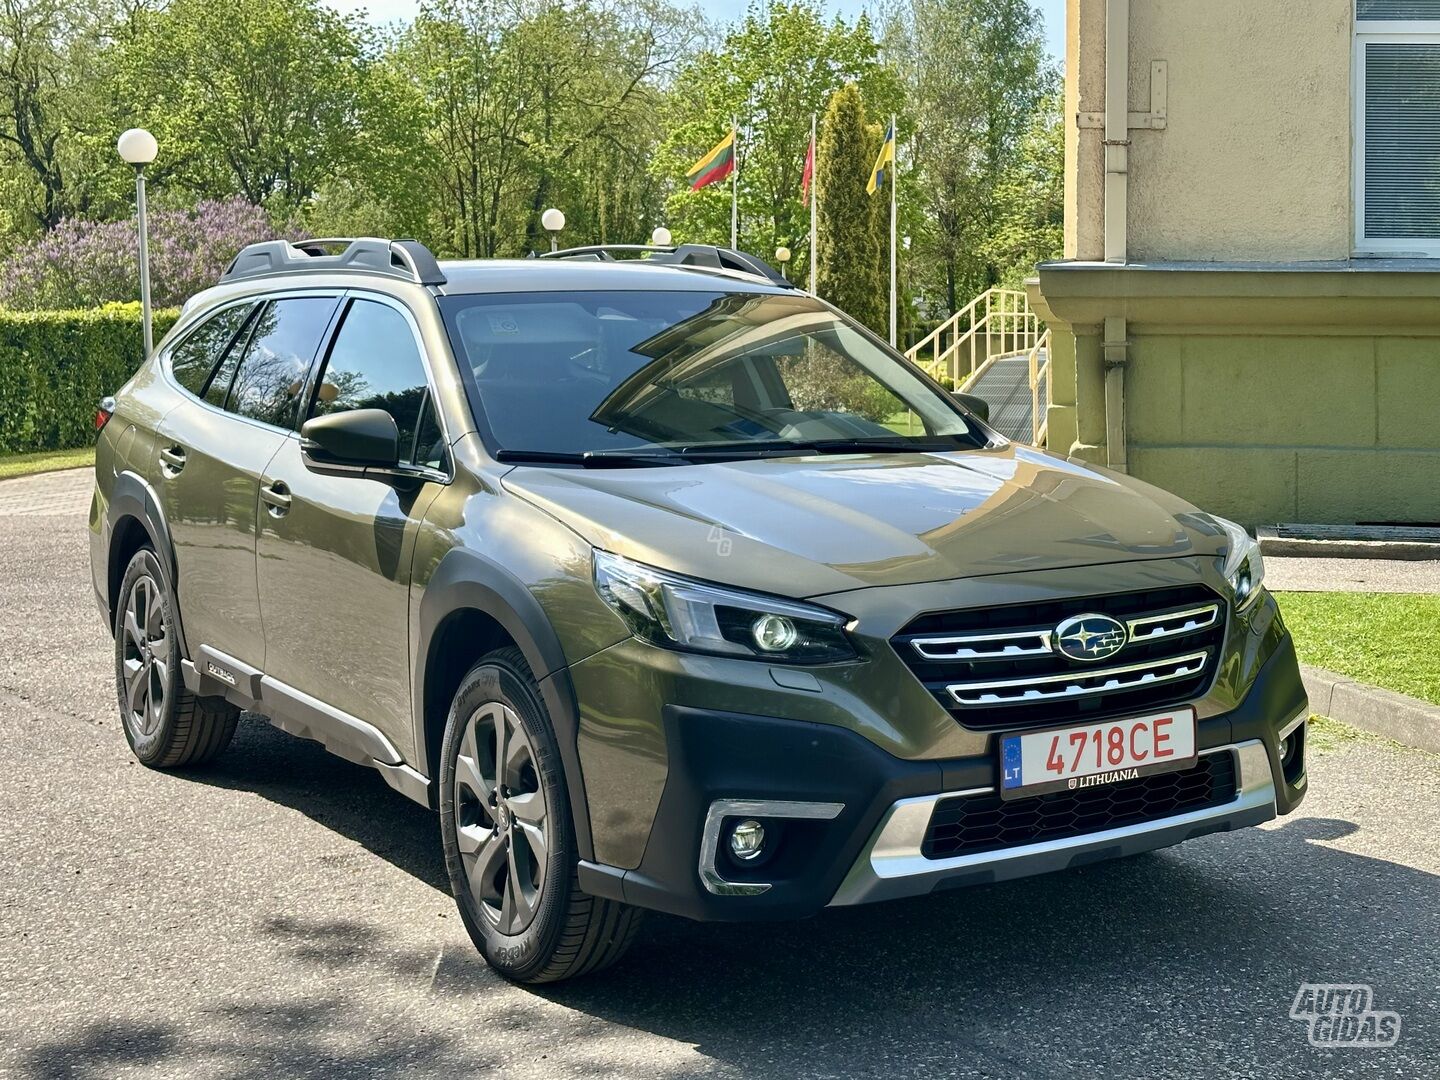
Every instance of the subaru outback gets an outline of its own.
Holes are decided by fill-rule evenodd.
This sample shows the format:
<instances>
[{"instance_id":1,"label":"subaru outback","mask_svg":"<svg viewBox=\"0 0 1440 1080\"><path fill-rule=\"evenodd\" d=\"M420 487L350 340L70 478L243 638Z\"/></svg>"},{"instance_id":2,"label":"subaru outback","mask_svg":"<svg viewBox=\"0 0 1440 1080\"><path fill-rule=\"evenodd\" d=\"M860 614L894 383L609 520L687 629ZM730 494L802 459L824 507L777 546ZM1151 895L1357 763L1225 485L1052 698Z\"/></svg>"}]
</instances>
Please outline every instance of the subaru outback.
<instances>
[{"instance_id":1,"label":"subaru outback","mask_svg":"<svg viewBox=\"0 0 1440 1080\"><path fill-rule=\"evenodd\" d=\"M704 920L775 919L1056 870L1256 824L1293 810L1305 793L1305 691L1255 543L1241 527L1128 477L1003 439L982 416L849 318L740 252L695 246L626 253L579 248L548 259L438 262L419 242L366 239L252 244L198 297L131 380L102 406L90 527L94 590L113 639L119 709L132 753L151 768L199 767L227 747L243 709L368 767L404 795L438 811L443 858L464 925L490 965L517 982L556 981L608 966L626 949L646 908Z\"/></svg>"}]
</instances>

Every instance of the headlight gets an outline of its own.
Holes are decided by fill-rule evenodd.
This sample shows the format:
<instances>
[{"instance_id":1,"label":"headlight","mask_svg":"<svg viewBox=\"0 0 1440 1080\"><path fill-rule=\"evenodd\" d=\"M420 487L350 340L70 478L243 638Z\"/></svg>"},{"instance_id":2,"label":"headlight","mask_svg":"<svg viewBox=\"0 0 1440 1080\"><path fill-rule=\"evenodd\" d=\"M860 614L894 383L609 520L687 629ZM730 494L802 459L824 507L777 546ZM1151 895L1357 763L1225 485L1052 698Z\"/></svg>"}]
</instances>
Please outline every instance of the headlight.
<instances>
[{"instance_id":1,"label":"headlight","mask_svg":"<svg viewBox=\"0 0 1440 1080\"><path fill-rule=\"evenodd\" d=\"M1213 520L1224 530L1229 541L1223 572L1231 587L1234 605L1237 610L1244 609L1259 596L1264 578L1264 566L1258 542L1250 537L1241 526L1229 520L1212 515Z\"/></svg>"},{"instance_id":2,"label":"headlight","mask_svg":"<svg viewBox=\"0 0 1440 1080\"><path fill-rule=\"evenodd\" d=\"M845 616L820 607L714 585L640 564L597 549L594 554L594 581L600 596L623 618L637 637L656 645L708 653L792 663L822 663L854 659L855 651L844 631Z\"/></svg>"}]
</instances>

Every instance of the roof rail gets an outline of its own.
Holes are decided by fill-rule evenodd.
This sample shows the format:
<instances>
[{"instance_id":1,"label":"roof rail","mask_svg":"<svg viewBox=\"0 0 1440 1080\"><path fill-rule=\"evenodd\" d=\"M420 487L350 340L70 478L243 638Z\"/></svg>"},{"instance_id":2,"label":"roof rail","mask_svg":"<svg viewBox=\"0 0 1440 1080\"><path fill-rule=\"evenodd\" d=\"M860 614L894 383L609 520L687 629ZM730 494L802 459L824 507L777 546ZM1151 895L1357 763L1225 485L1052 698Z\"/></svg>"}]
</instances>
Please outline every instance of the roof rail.
<instances>
[{"instance_id":1,"label":"roof rail","mask_svg":"<svg viewBox=\"0 0 1440 1080\"><path fill-rule=\"evenodd\" d=\"M586 246L542 253L537 257L546 258L609 261L626 261L616 258L616 253L632 257L648 255L643 261L649 264L672 265L677 267L736 272L764 279L767 283L786 288L799 288L767 263L755 256L745 252L711 245L691 244L676 246L660 246L633 244L607 244Z\"/></svg>"},{"instance_id":2,"label":"roof rail","mask_svg":"<svg viewBox=\"0 0 1440 1080\"><path fill-rule=\"evenodd\" d=\"M435 257L423 243L410 239L392 240L369 237L356 238L319 238L296 241L274 240L248 245L238 253L221 276L221 282L297 272L360 272L393 276L424 285L442 285L447 279ZM337 254L329 254L329 249L343 244L345 249Z\"/></svg>"}]
</instances>

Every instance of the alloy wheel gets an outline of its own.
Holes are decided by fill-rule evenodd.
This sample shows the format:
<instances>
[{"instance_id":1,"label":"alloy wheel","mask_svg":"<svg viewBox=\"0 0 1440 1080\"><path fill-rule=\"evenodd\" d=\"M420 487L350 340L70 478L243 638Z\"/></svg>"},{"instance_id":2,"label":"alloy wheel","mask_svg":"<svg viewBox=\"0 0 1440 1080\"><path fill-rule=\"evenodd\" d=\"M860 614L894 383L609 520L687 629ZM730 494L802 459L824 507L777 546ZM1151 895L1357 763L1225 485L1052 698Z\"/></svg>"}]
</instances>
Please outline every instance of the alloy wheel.
<instances>
[{"instance_id":1,"label":"alloy wheel","mask_svg":"<svg viewBox=\"0 0 1440 1080\"><path fill-rule=\"evenodd\" d=\"M501 702L487 702L475 710L466 722L454 769L453 799L459 852L476 905L495 928L508 935L520 934L533 920L543 893L548 845L548 812L534 748L516 712Z\"/></svg>"},{"instance_id":2,"label":"alloy wheel","mask_svg":"<svg viewBox=\"0 0 1440 1080\"><path fill-rule=\"evenodd\" d=\"M127 599L122 626L123 646L121 673L126 722L137 735L148 736L154 733L163 717L168 691L169 659L169 634L159 584L148 574L136 579Z\"/></svg>"}]
</instances>

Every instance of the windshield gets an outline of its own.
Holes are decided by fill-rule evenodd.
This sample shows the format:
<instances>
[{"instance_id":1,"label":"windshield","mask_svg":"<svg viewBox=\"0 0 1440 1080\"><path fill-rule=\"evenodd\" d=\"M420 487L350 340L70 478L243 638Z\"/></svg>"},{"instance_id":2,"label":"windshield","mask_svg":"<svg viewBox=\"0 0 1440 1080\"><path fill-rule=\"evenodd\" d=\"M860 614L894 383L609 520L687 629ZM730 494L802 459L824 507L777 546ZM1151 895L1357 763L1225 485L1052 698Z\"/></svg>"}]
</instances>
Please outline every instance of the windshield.
<instances>
[{"instance_id":1,"label":"windshield","mask_svg":"<svg viewBox=\"0 0 1440 1080\"><path fill-rule=\"evenodd\" d=\"M441 297L439 303L478 418L504 459L708 455L798 451L804 449L952 449L984 446L986 439L949 401L847 320L812 298L795 293L610 292L481 294Z\"/></svg>"}]
</instances>

